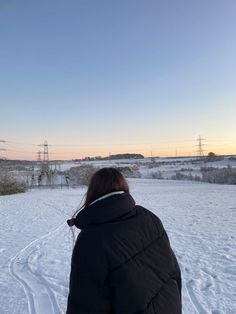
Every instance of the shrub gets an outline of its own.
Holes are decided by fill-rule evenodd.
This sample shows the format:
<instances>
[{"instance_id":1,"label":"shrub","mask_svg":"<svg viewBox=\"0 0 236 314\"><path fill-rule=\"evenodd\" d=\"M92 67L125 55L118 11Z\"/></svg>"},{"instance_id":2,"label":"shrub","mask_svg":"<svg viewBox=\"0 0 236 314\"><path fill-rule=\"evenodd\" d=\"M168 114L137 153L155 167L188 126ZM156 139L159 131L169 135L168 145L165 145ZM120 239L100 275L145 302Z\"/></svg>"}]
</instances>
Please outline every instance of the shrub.
<instances>
[{"instance_id":1,"label":"shrub","mask_svg":"<svg viewBox=\"0 0 236 314\"><path fill-rule=\"evenodd\" d=\"M88 185L90 179L97 169L92 165L83 165L79 166L73 167L69 170L68 174L70 179L70 183L74 186L79 185Z\"/></svg>"},{"instance_id":2,"label":"shrub","mask_svg":"<svg viewBox=\"0 0 236 314\"><path fill-rule=\"evenodd\" d=\"M179 172L181 171L177 171L176 170L175 175L171 176L171 179L174 180L182 180L186 179L187 176L183 173Z\"/></svg>"},{"instance_id":3,"label":"shrub","mask_svg":"<svg viewBox=\"0 0 236 314\"><path fill-rule=\"evenodd\" d=\"M205 169L201 169L202 175L202 181L210 183L225 184L236 184L236 169L233 168L229 166L226 168L212 168L212 167L208 169L204 168Z\"/></svg>"},{"instance_id":4,"label":"shrub","mask_svg":"<svg viewBox=\"0 0 236 314\"><path fill-rule=\"evenodd\" d=\"M140 171L139 173L139 169L137 165L133 165L135 166L122 166L114 167L122 173L125 178L140 178L141 176Z\"/></svg>"},{"instance_id":5,"label":"shrub","mask_svg":"<svg viewBox=\"0 0 236 314\"><path fill-rule=\"evenodd\" d=\"M0 195L7 195L25 192L27 188L25 183L23 181L19 181L8 172L5 171L0 173Z\"/></svg>"},{"instance_id":6,"label":"shrub","mask_svg":"<svg viewBox=\"0 0 236 314\"><path fill-rule=\"evenodd\" d=\"M96 168L92 165L82 165L80 166L72 167L67 173L69 177L71 185L73 186L82 185L88 185L89 181L92 176L98 169ZM141 176L137 165L135 165L131 167L125 166L116 166L115 168L121 172L126 178L140 178Z\"/></svg>"},{"instance_id":7,"label":"shrub","mask_svg":"<svg viewBox=\"0 0 236 314\"><path fill-rule=\"evenodd\" d=\"M153 172L151 175L153 179L163 179L163 177L161 171L156 171L158 172Z\"/></svg>"},{"instance_id":8,"label":"shrub","mask_svg":"<svg viewBox=\"0 0 236 314\"><path fill-rule=\"evenodd\" d=\"M160 166L160 164L155 161L152 161L147 164L149 169L152 168L156 168Z\"/></svg>"},{"instance_id":9,"label":"shrub","mask_svg":"<svg viewBox=\"0 0 236 314\"><path fill-rule=\"evenodd\" d=\"M190 172L194 170L191 168L185 168L183 167L179 170L183 172L183 171L187 171Z\"/></svg>"},{"instance_id":10,"label":"shrub","mask_svg":"<svg viewBox=\"0 0 236 314\"><path fill-rule=\"evenodd\" d=\"M170 178L173 180L185 180L194 181L192 180L196 181L200 181L200 177L195 175L194 177L191 172L190 170L188 174L182 173L181 171L177 171L176 170L175 175L174 175Z\"/></svg>"}]
</instances>

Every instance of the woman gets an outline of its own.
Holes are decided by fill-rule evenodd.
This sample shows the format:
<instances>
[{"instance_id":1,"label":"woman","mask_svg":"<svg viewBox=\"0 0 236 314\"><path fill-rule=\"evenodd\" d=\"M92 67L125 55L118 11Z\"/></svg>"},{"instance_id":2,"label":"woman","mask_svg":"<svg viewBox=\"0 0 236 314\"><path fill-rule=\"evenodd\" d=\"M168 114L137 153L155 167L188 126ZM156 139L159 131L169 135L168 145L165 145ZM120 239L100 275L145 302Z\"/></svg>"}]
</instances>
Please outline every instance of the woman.
<instances>
[{"instance_id":1,"label":"woman","mask_svg":"<svg viewBox=\"0 0 236 314\"><path fill-rule=\"evenodd\" d=\"M180 270L175 256L171 248L167 235L159 218L148 210L136 204L129 192L128 184L120 172L114 168L104 168L97 171L92 177L89 184L83 209L75 217L67 221L70 226L74 225L81 230L75 245L72 256L69 292L67 310L67 314L135 314L181 314L181 279Z\"/></svg>"}]
</instances>

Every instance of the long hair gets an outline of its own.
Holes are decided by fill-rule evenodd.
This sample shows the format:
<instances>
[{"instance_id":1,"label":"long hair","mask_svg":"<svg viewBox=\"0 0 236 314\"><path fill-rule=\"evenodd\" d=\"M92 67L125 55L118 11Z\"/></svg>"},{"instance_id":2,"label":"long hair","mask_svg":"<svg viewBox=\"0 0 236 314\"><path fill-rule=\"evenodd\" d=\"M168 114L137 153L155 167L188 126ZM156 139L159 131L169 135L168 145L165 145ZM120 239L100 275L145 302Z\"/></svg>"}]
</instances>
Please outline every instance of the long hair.
<instances>
[{"instance_id":1,"label":"long hair","mask_svg":"<svg viewBox=\"0 0 236 314\"><path fill-rule=\"evenodd\" d=\"M129 192L129 189L128 184L124 177L123 177L122 173L115 168L103 168L94 173L94 174L91 178L86 195L86 197L84 205L85 207L87 206L98 198L112 192L119 191Z\"/></svg>"},{"instance_id":2,"label":"long hair","mask_svg":"<svg viewBox=\"0 0 236 314\"><path fill-rule=\"evenodd\" d=\"M67 221L68 225L72 227L75 221L75 218L79 211L88 206L94 201L100 197L112 192L120 191L129 192L129 188L128 184L126 180L120 171L115 168L110 167L108 168L103 168L95 172L91 178L89 182L88 188L85 196L85 200L83 204L80 208L76 210L71 219Z\"/></svg>"}]
</instances>

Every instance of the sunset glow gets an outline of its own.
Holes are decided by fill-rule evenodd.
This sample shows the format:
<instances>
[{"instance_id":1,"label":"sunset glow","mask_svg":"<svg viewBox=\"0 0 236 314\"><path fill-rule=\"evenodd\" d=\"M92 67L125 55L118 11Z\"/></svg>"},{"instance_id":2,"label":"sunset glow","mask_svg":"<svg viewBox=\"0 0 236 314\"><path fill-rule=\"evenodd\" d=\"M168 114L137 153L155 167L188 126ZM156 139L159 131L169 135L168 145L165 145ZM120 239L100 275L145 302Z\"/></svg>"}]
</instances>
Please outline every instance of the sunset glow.
<instances>
[{"instance_id":1,"label":"sunset glow","mask_svg":"<svg viewBox=\"0 0 236 314\"><path fill-rule=\"evenodd\" d=\"M86 156L107 156L119 153L140 153L147 157L154 156L193 156L197 154L197 139L200 135L203 139L205 154L212 151L218 154L236 154L236 40L236 4L235 0L223 1L145 1L141 0L99 1L5 1L1 6L0 36L3 49L0 49L1 82L0 87L1 112L0 117L0 158L37 160L37 152L43 147L37 146L47 140L49 144L50 159L67 159L82 158Z\"/></svg>"}]
</instances>

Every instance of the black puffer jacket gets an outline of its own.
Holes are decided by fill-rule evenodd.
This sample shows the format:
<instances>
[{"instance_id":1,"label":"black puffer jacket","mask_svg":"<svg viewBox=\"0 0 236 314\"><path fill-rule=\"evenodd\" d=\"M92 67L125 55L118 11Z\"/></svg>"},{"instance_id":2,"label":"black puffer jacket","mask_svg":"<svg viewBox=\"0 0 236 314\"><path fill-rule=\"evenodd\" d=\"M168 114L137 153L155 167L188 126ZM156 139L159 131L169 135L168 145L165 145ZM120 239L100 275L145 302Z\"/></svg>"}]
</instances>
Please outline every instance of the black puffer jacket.
<instances>
[{"instance_id":1,"label":"black puffer jacket","mask_svg":"<svg viewBox=\"0 0 236 314\"><path fill-rule=\"evenodd\" d=\"M168 238L161 222L153 213L142 207L136 205L132 197L127 193L110 196L83 209L76 217L76 226L82 230L77 239L72 256L69 297L68 298L67 314L140 314L181 314L181 281L180 270L175 256L170 246Z\"/></svg>"}]
</instances>

